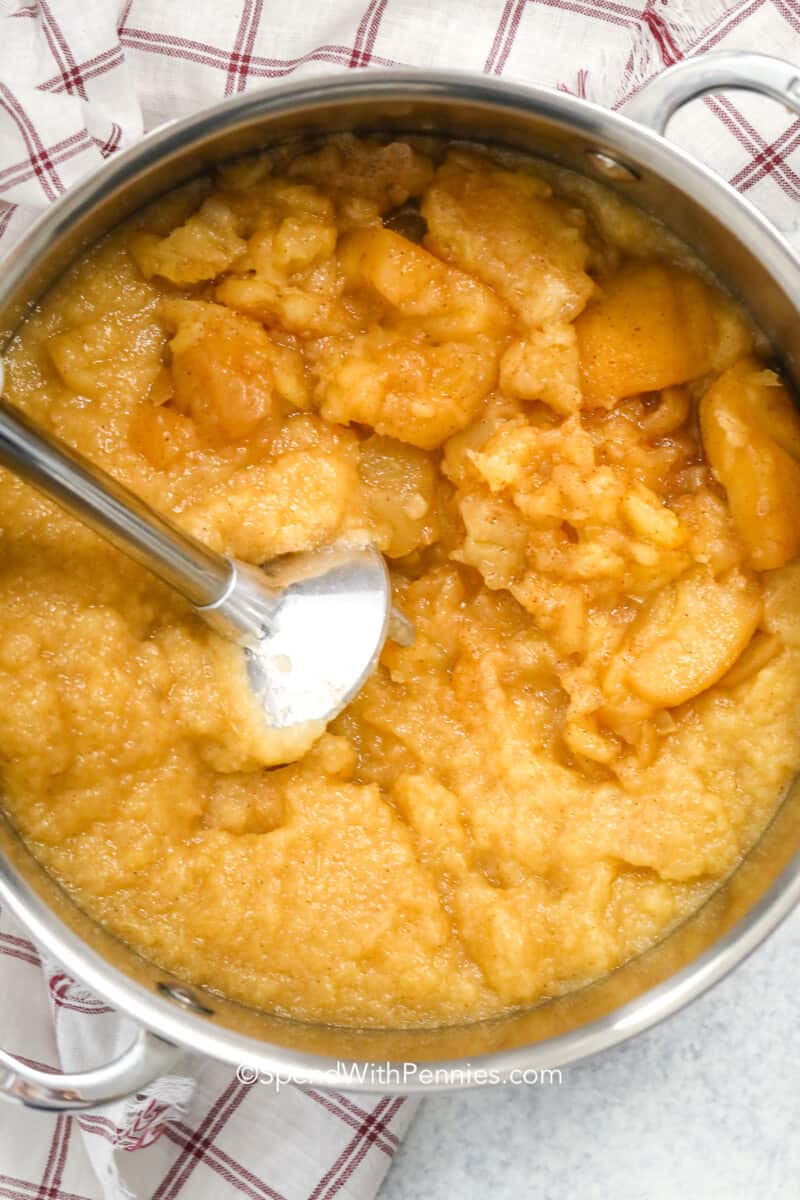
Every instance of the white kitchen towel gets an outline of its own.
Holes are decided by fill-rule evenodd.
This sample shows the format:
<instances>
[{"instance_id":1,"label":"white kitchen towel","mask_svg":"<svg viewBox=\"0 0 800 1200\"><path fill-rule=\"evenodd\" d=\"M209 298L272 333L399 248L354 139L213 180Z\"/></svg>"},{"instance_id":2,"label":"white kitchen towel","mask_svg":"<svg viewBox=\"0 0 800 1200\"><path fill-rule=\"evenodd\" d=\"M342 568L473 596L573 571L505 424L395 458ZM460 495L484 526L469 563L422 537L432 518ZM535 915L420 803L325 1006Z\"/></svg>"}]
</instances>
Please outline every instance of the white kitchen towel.
<instances>
[{"instance_id":1,"label":"white kitchen towel","mask_svg":"<svg viewBox=\"0 0 800 1200\"><path fill-rule=\"evenodd\" d=\"M15 1200L122 1200L125 1196L145 1200L221 1200L243 1196L258 1200L368 1200L375 1194L417 1104L395 1096L360 1095L252 1080L252 1070L240 1072L205 1059L186 1055L177 1075L160 1079L138 1096L76 1118L39 1113L0 1101L0 1197ZM43 959L8 911L0 911L0 1047L45 1070L79 1070L114 1058L133 1040L134 1026L64 974L58 965Z\"/></svg>"}]
</instances>

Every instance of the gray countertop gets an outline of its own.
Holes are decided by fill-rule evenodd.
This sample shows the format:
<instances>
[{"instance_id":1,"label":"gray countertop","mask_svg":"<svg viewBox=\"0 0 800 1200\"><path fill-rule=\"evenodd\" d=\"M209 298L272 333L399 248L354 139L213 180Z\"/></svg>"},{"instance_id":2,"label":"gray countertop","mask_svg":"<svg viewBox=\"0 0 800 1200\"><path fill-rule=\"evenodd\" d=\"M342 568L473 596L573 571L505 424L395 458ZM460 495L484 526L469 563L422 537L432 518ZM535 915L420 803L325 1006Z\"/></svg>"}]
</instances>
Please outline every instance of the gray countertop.
<instances>
[{"instance_id":1,"label":"gray countertop","mask_svg":"<svg viewBox=\"0 0 800 1200\"><path fill-rule=\"evenodd\" d=\"M437 1200L527 1197L548 1200L799 1200L800 1184L800 910L734 973L683 1012L630 1042L563 1071L561 1086L497 1088L425 1099L381 1190L379 1200Z\"/></svg>"}]
</instances>

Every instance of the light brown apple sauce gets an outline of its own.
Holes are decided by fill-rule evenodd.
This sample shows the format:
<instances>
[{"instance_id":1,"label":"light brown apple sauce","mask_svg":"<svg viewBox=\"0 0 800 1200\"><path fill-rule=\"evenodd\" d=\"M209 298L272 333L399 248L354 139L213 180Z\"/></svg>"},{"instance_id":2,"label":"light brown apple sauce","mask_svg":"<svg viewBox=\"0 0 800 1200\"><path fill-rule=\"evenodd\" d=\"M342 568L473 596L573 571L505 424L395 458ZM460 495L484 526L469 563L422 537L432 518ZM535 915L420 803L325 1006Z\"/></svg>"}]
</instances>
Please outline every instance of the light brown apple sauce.
<instances>
[{"instance_id":1,"label":"light brown apple sauce","mask_svg":"<svg viewBox=\"0 0 800 1200\"><path fill-rule=\"evenodd\" d=\"M4 806L35 854L89 913L165 969L258 1007L343 1024L415 1025L479 1018L576 988L643 950L708 896L758 837L800 761L800 421L742 314L666 231L597 186L541 163L501 164L474 151L341 139L298 155L244 160L161 200L105 241L63 279L25 326L8 360L9 398L213 547L256 563L366 529L391 561L396 603L416 624L416 646L387 645L377 674L301 760L272 770L246 699L238 651L212 634L178 597L12 477L0 478L0 756Z\"/></svg>"}]
</instances>

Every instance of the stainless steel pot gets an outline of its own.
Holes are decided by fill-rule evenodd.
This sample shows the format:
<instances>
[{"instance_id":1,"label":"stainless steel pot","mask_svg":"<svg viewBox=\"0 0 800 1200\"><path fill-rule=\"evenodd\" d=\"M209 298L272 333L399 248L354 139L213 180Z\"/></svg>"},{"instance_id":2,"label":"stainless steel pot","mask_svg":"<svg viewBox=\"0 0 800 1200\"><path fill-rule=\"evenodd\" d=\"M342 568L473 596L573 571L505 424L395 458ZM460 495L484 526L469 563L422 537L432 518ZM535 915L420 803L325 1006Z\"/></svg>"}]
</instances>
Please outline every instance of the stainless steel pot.
<instances>
[{"instance_id":1,"label":"stainless steel pot","mask_svg":"<svg viewBox=\"0 0 800 1200\"><path fill-rule=\"evenodd\" d=\"M7 261L0 284L0 335L4 344L51 281L92 241L143 203L222 159L253 149L345 129L442 134L530 151L601 179L677 231L750 309L780 354L788 375L800 391L800 260L758 211L712 172L663 138L671 114L686 101L711 89L740 88L762 92L800 113L800 67L752 54L721 54L687 61L666 71L642 90L620 115L560 92L459 74L368 72L251 93L154 132L54 205ZM626 1039L675 1011L717 981L759 944L800 899L800 788L793 789L758 846L705 907L659 945L593 986L525 1012L470 1026L408 1031L335 1029L279 1019L184 984L147 962L84 915L35 861L5 821L0 821L0 897L27 927L32 937L97 994L138 1022L141 1031L127 1053L109 1065L75 1075L44 1074L0 1051L0 1092L42 1109L80 1109L117 1099L171 1068L185 1049L264 1073L308 1081L314 1085L386 1090L378 1068L388 1062L406 1064L403 1083L392 1078L392 1090L443 1089L481 1081L481 1070L500 1081L519 1071L560 1067Z\"/></svg>"}]
</instances>

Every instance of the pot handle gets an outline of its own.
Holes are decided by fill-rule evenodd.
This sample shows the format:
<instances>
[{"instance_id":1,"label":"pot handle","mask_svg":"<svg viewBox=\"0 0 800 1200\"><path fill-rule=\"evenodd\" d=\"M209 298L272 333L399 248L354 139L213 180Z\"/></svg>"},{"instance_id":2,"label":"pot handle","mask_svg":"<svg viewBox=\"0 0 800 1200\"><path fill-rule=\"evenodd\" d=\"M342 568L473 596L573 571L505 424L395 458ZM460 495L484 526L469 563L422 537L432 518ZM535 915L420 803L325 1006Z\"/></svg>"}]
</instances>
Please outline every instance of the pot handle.
<instances>
[{"instance_id":1,"label":"pot handle","mask_svg":"<svg viewBox=\"0 0 800 1200\"><path fill-rule=\"evenodd\" d=\"M706 93L727 89L752 91L768 96L800 115L800 68L784 60L760 54L733 51L691 57L667 69L647 83L620 109L623 115L662 134L674 113L687 102Z\"/></svg>"},{"instance_id":2,"label":"pot handle","mask_svg":"<svg viewBox=\"0 0 800 1200\"><path fill-rule=\"evenodd\" d=\"M16 1100L33 1109L64 1112L79 1111L111 1103L135 1093L158 1077L170 1071L183 1051L142 1028L129 1048L113 1061L85 1071L74 1073L51 1072L31 1067L0 1048L0 1096Z\"/></svg>"}]
</instances>

